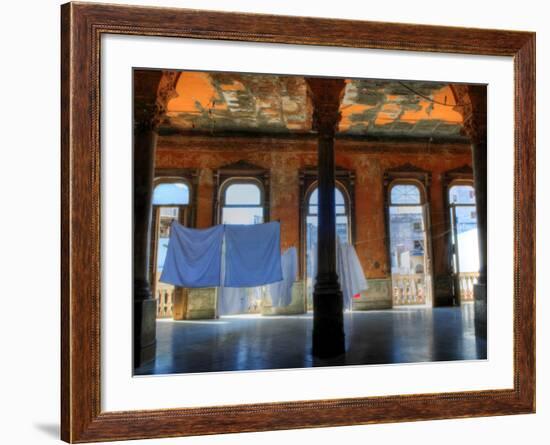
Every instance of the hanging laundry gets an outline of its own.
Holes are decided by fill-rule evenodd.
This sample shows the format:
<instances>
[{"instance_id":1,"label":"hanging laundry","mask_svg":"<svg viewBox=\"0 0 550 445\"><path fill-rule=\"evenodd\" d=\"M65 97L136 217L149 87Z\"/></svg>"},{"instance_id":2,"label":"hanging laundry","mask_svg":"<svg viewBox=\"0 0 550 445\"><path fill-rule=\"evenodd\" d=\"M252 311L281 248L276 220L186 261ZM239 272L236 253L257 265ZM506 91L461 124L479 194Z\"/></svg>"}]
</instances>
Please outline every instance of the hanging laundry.
<instances>
[{"instance_id":1,"label":"hanging laundry","mask_svg":"<svg viewBox=\"0 0 550 445\"><path fill-rule=\"evenodd\" d=\"M353 245L346 243L342 243L337 236L337 271L339 278L340 286L343 294L344 308L348 310L352 310L352 298L368 288L367 282L361 265Z\"/></svg>"},{"instance_id":2,"label":"hanging laundry","mask_svg":"<svg viewBox=\"0 0 550 445\"><path fill-rule=\"evenodd\" d=\"M241 314L247 313L249 308L249 288L242 287L240 288L225 287L222 285L217 290L217 316ZM225 261L226 243L224 240L222 248L221 280L221 284L225 282Z\"/></svg>"},{"instance_id":3,"label":"hanging laundry","mask_svg":"<svg viewBox=\"0 0 550 445\"><path fill-rule=\"evenodd\" d=\"M248 288L238 288L220 287L218 290L218 315L224 316L225 315L230 315L247 313L249 304Z\"/></svg>"},{"instance_id":4,"label":"hanging laundry","mask_svg":"<svg viewBox=\"0 0 550 445\"><path fill-rule=\"evenodd\" d=\"M298 265L297 256L297 251L295 247L288 248L282 256L281 261L283 280L269 285L268 287L268 291L271 297L273 307L282 307L287 306L291 303L292 295L292 287L294 282L296 281Z\"/></svg>"},{"instance_id":5,"label":"hanging laundry","mask_svg":"<svg viewBox=\"0 0 550 445\"><path fill-rule=\"evenodd\" d=\"M225 256L225 272L224 287L253 287L272 283L283 280L281 265L280 242L280 222L271 222L270 223L250 225L225 225L225 241L226 245Z\"/></svg>"},{"instance_id":6,"label":"hanging laundry","mask_svg":"<svg viewBox=\"0 0 550 445\"><path fill-rule=\"evenodd\" d=\"M353 245L342 242L338 236L336 238L336 269L339 279L340 287L343 293L344 309L348 310L352 310L352 299L361 293L361 291L367 290L368 286L363 270ZM317 247L315 243L311 249L308 258L310 262L312 277L313 287L315 286L317 271Z\"/></svg>"},{"instance_id":7,"label":"hanging laundry","mask_svg":"<svg viewBox=\"0 0 550 445\"><path fill-rule=\"evenodd\" d=\"M175 221L170 226L170 237L162 274L160 278L162 282L182 287L196 288L207 287L215 287L220 285L222 244L224 233L224 226L220 225L205 229L197 229L187 228Z\"/></svg>"}]
</instances>

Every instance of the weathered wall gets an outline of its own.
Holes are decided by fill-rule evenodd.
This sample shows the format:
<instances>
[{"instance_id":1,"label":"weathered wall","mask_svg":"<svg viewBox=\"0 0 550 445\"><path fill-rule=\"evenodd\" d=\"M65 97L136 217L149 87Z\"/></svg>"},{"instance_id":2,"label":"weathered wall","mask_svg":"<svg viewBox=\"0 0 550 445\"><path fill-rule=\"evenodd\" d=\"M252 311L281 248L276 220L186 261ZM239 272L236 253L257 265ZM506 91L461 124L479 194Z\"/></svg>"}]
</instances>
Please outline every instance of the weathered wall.
<instances>
[{"instance_id":1,"label":"weathered wall","mask_svg":"<svg viewBox=\"0 0 550 445\"><path fill-rule=\"evenodd\" d=\"M159 144L157 151L156 168L200 168L198 195L197 218L197 227L207 227L212 225L214 221L213 211L215 187L214 180L214 174L217 169L225 165L244 160L270 170L270 220L280 220L282 229L281 242L283 250L292 246L299 247L299 171L306 166L316 165L316 155L310 142L301 150L269 150L269 138L259 143L256 149L231 149L227 148L215 150L188 148L172 145L168 147Z\"/></svg>"},{"instance_id":2,"label":"weathered wall","mask_svg":"<svg viewBox=\"0 0 550 445\"><path fill-rule=\"evenodd\" d=\"M442 185L442 174L446 171L465 165L471 165L471 156L467 145L461 144L452 147L411 144L388 145L344 140L336 140L336 165L355 171L356 249L367 277L373 279L389 277L385 223L384 192L383 176L385 171L408 163L431 172L432 178L429 193L430 197L434 277L448 273L444 199ZM202 138L180 137L160 137L155 166L161 168L200 168L198 196L197 227L208 227L213 223L214 173L218 167L243 160L271 170L271 220L280 219L282 229L281 240L283 250L291 246L300 247L300 198L299 169L316 164L316 143L315 139L293 140L262 138L244 138L220 142L219 138Z\"/></svg>"}]
</instances>

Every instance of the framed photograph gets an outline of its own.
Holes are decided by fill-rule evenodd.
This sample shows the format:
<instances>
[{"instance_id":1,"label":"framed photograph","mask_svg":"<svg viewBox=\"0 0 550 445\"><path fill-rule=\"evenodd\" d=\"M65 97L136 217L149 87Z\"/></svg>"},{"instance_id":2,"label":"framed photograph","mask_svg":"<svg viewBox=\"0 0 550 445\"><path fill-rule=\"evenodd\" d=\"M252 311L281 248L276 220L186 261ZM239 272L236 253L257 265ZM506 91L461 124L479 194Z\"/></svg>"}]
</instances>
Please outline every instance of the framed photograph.
<instances>
[{"instance_id":1,"label":"framed photograph","mask_svg":"<svg viewBox=\"0 0 550 445\"><path fill-rule=\"evenodd\" d=\"M68 3L62 6L62 419L61 438L71 443L528 413L535 412L535 33L525 32L110 5Z\"/></svg>"}]
</instances>

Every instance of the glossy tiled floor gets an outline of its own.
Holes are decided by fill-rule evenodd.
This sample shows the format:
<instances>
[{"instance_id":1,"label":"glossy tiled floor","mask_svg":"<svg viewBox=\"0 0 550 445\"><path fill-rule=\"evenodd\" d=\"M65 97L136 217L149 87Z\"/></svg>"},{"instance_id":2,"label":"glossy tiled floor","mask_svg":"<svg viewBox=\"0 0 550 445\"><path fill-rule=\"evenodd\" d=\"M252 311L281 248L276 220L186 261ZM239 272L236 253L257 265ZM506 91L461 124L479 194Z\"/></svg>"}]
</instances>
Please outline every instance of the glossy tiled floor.
<instances>
[{"instance_id":1,"label":"glossy tiled floor","mask_svg":"<svg viewBox=\"0 0 550 445\"><path fill-rule=\"evenodd\" d=\"M385 311L354 312L345 314L346 355L329 360L320 361L311 356L312 313L295 316L266 316L247 315L223 317L219 320L181 321L162 320L157 322L157 356L155 361L135 370L140 375L266 369L294 368L320 366L403 363L437 361L486 359L486 342L475 338L473 318L473 305L467 304L460 308L397 308Z\"/></svg>"}]
</instances>

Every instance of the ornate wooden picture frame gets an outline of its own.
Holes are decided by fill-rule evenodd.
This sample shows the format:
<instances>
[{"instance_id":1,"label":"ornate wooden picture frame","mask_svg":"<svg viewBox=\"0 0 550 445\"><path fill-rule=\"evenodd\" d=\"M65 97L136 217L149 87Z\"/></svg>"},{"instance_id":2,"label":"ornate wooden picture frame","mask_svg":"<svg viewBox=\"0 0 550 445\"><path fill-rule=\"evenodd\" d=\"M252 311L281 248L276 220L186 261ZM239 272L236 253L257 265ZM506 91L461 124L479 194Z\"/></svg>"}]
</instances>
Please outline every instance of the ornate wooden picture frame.
<instances>
[{"instance_id":1,"label":"ornate wooden picture frame","mask_svg":"<svg viewBox=\"0 0 550 445\"><path fill-rule=\"evenodd\" d=\"M535 410L535 33L524 32L264 15L83 3L69 3L62 6L61 87L62 200L61 355L61 437L70 443L315 427L528 413ZM140 411L102 412L100 400L100 360L101 356L100 301L101 280L100 271L100 161L100 80L101 36L113 34L272 43L504 56L513 57L515 78L514 169L514 333L514 383L512 389L301 401Z\"/></svg>"}]
</instances>

